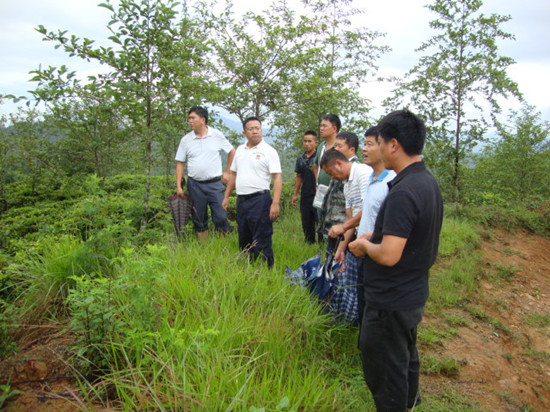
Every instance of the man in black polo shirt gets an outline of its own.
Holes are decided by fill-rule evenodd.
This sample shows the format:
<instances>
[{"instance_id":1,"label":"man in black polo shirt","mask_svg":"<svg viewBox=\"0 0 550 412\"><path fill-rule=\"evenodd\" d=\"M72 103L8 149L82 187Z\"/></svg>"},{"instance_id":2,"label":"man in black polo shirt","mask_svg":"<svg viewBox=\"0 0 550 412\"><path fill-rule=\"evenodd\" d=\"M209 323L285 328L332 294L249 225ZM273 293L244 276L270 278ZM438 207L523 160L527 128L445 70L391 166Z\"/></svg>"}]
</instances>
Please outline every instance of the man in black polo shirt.
<instances>
[{"instance_id":1,"label":"man in black polo shirt","mask_svg":"<svg viewBox=\"0 0 550 412\"><path fill-rule=\"evenodd\" d=\"M316 191L316 181L313 169L313 162L316 155L317 139L317 135L315 131L309 130L304 133L303 140L303 144L305 151L296 161L295 170L296 175L293 196L291 202L294 207L297 203L298 193L300 190L300 211L303 231L305 236L306 243L315 243L316 237L317 213L317 209L313 206L313 202Z\"/></svg>"},{"instance_id":2,"label":"man in black polo shirt","mask_svg":"<svg viewBox=\"0 0 550 412\"><path fill-rule=\"evenodd\" d=\"M363 272L366 305L361 326L359 341L365 380L372 393L378 411L391 412L403 412L419 403L419 360L416 345L417 326L421 321L425 304L428 297L428 271L436 259L442 222L443 210L442 199L439 187L433 175L427 170L421 157L426 135L425 122L407 110L391 112L379 124L380 151L386 167L395 171L397 175L389 184L389 192L379 211L373 232L365 234L349 245L350 251L357 256L365 256Z\"/></svg>"}]
</instances>

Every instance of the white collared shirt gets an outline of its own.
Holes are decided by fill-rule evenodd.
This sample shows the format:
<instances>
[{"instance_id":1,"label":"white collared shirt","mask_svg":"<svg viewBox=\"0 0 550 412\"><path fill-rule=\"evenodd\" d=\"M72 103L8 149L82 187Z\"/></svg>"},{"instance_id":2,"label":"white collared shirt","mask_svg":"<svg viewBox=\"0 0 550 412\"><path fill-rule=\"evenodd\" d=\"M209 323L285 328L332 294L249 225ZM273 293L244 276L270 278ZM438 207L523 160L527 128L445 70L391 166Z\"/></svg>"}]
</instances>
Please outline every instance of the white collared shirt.
<instances>
[{"instance_id":1,"label":"white collared shirt","mask_svg":"<svg viewBox=\"0 0 550 412\"><path fill-rule=\"evenodd\" d=\"M207 133L204 137L200 138L192 131L185 135L180 141L175 159L176 161L185 162L188 176L199 181L204 181L222 176L222 163L220 153L223 151L228 154L233 148L231 144L220 131L214 128L208 127Z\"/></svg>"},{"instance_id":2,"label":"white collared shirt","mask_svg":"<svg viewBox=\"0 0 550 412\"><path fill-rule=\"evenodd\" d=\"M362 210L362 192L369 182L369 177L374 170L368 165L356 162L352 162L349 179L344 184L344 192L346 207L346 209L351 209L352 213L353 217Z\"/></svg>"},{"instance_id":3,"label":"white collared shirt","mask_svg":"<svg viewBox=\"0 0 550 412\"><path fill-rule=\"evenodd\" d=\"M236 181L235 183L237 195L246 195L265 190L270 190L270 186L272 174L281 173L281 167L279 157L277 151L263 140L255 146L251 148L247 147L246 143L241 145L237 148L233 162L231 166L231 170L236 173Z\"/></svg>"}]
</instances>

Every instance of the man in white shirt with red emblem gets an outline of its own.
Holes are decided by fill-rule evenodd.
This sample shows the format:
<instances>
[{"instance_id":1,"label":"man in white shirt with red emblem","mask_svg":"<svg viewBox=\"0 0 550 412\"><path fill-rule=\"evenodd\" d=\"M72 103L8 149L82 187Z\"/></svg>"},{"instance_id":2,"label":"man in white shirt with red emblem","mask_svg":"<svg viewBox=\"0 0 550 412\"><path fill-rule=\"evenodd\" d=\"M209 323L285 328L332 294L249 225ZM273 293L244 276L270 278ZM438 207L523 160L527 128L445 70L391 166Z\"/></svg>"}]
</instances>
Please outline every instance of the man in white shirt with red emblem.
<instances>
[{"instance_id":1,"label":"man in white shirt with red emblem","mask_svg":"<svg viewBox=\"0 0 550 412\"><path fill-rule=\"evenodd\" d=\"M235 187L237 194L237 217L239 244L241 250L248 251L253 259L259 258L267 263L269 268L273 267L274 259L272 246L273 222L279 215L279 205L282 189L282 181L280 160L276 150L262 139L262 128L261 121L256 117L248 117L243 123L243 133L248 141L238 147L231 168L231 173L227 186L222 204L223 208L227 210L230 195ZM273 179L273 198L270 193L270 185Z\"/></svg>"}]
</instances>

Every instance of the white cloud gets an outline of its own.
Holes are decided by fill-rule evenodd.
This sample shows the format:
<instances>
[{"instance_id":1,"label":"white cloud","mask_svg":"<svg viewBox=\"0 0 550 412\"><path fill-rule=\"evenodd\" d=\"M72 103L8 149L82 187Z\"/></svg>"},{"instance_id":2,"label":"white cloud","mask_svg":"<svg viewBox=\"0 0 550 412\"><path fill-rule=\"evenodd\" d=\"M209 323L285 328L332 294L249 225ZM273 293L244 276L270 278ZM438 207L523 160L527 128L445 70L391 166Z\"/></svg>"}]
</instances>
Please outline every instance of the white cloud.
<instances>
[{"instance_id":1,"label":"white cloud","mask_svg":"<svg viewBox=\"0 0 550 412\"><path fill-rule=\"evenodd\" d=\"M44 66L65 64L71 68L90 74L103 68L97 64L95 68L75 58L69 60L63 51L53 49L54 44L42 41L42 36L33 29L41 24L50 30L65 29L78 36L102 41L102 45L109 44L106 38L109 34L106 26L111 13L106 9L97 7L99 0L0 0L0 93L22 94L36 85L26 81L31 77L28 72L37 68L40 63ZM550 26L547 22L550 15L550 0L485 0L483 7L485 13L511 14L513 19L502 27L516 36L516 41L505 41L500 43L501 54L514 58L517 64L510 67L509 76L518 83L528 103L535 105L541 110L545 119L550 121L550 104L548 84L550 47L546 41L550 36ZM419 55L413 51L435 33L428 27L428 22L437 16L424 7L428 0L408 0L376 1L355 0L354 6L364 9L365 13L360 16L357 23L388 34L379 43L389 45L393 49L379 61L380 74L403 74L418 61ZM363 85L362 89L374 103L392 90L387 84L373 82ZM271 0L255 0L252 4L247 0L234 0L234 11L266 10ZM13 104L5 104L0 107L1 114L15 110ZM289 0L291 5L299 0Z\"/></svg>"}]
</instances>

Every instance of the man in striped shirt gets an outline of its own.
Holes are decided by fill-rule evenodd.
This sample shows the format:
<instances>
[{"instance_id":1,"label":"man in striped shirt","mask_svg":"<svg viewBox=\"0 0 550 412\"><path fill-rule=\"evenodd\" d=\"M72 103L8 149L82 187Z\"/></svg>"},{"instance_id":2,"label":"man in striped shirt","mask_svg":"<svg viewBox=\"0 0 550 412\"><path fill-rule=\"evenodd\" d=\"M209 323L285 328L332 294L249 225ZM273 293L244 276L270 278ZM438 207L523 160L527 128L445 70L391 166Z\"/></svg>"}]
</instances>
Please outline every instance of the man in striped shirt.
<instances>
[{"instance_id":1,"label":"man in striped shirt","mask_svg":"<svg viewBox=\"0 0 550 412\"><path fill-rule=\"evenodd\" d=\"M334 225L329 232L329 236L335 237L343 233L344 237L335 255L335 260L343 262L340 275L336 279L334 292L330 304L331 309L338 319L345 323L355 323L359 320L357 286L361 259L346 252L347 244L355 238L355 228L359 222L362 210L362 194L364 189L368 184L369 178L372 173L372 167L356 162L350 162L345 154L337 150L330 150L322 157L321 166L333 179L344 182L344 191L346 206L346 221L341 225ZM356 222L351 224L348 222Z\"/></svg>"}]
</instances>

